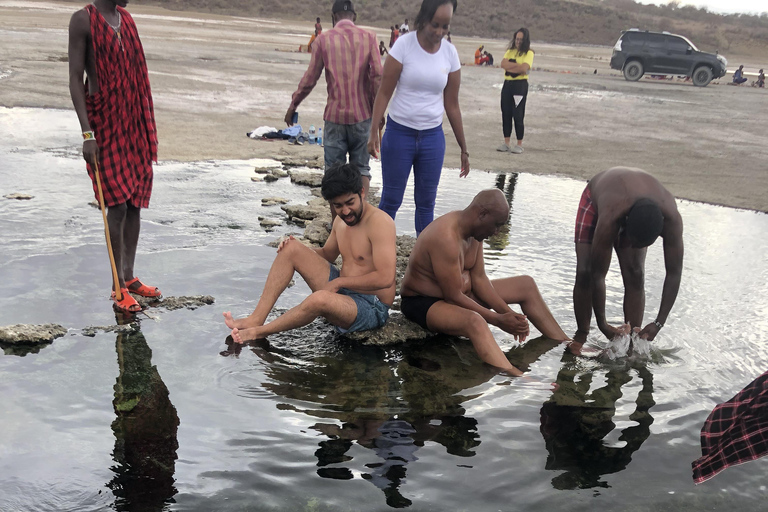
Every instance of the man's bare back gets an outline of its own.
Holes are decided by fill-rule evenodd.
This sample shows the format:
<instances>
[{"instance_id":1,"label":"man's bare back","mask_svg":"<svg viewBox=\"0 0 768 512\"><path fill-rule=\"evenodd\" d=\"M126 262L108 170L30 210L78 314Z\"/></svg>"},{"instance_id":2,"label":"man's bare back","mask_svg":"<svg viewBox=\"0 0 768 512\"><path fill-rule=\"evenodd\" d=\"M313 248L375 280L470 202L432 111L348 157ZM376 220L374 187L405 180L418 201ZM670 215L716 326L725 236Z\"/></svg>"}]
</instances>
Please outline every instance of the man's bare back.
<instances>
[{"instance_id":1,"label":"man's bare back","mask_svg":"<svg viewBox=\"0 0 768 512\"><path fill-rule=\"evenodd\" d=\"M626 213L638 199L645 198L650 199L657 203L666 221L679 219L675 198L656 178L642 170L637 168L615 167L599 173L592 178L588 185L591 191L592 199L596 206L599 218L612 222Z\"/></svg>"}]
</instances>

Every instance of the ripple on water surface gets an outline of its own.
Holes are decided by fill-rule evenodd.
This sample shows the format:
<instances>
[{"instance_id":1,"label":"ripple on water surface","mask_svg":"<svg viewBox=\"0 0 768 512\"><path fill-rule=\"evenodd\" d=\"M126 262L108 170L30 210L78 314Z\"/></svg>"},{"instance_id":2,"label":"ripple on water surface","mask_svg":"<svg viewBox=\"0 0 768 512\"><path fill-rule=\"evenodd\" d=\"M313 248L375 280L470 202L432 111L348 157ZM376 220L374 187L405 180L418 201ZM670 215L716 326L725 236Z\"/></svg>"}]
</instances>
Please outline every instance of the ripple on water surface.
<instances>
[{"instance_id":1,"label":"ripple on water surface","mask_svg":"<svg viewBox=\"0 0 768 512\"><path fill-rule=\"evenodd\" d=\"M7 292L0 300L0 324L60 322L73 331L35 352L8 351L0 359L0 420L4 431L0 446L0 510L129 508L138 495L119 494L127 466L118 449L127 438L112 426L134 402L117 400L117 391L131 382L153 384L155 404L141 440L157 434L160 424L179 426L161 431L177 450L163 455L167 470L151 504L158 509L241 510L258 506L266 510L384 510L388 508L506 510L511 502L527 510L592 510L596 504L608 510L761 510L766 498L764 460L724 472L712 483L693 488L689 463L700 455L698 435L707 413L764 371L768 302L763 289L768 277L768 237L767 215L680 201L686 249L683 283L672 314L645 359L576 357L532 330L532 339L521 346L494 327L493 332L513 363L526 371L536 384L501 376L480 362L468 340L441 338L386 348L362 347L341 339L323 322L241 347L230 344L220 312L230 310L239 318L253 311L275 252L264 243L297 228L286 224L267 234L258 223L258 216L285 219L280 207L262 207L261 197L279 195L303 204L312 194L283 178L272 184L250 182L256 161L161 163L157 167L153 205L145 213L140 251L141 275L155 278L174 295L208 293L217 303L194 311L156 312L141 321L141 336L127 340L111 333L85 339L77 330L87 325L108 325L115 322L108 303L109 273L99 212L91 207L92 191L68 133L78 133L72 112L0 109L0 148L0 175L7 188L36 196L29 202L0 200L0 275ZM461 181L456 170L446 169L441 182L436 215L464 207L479 189L501 187L512 206L510 224L486 245L486 267L492 278L531 274L566 334L575 331L571 300L575 261L572 238L573 218L584 182L540 176L475 172ZM664 276L663 253L658 244L648 250L646 269L646 319L655 318ZM606 282L608 320L621 322L622 281L614 262ZM279 313L299 303L309 290L299 278L277 303ZM413 234L412 185L396 220L398 232ZM609 345L594 331L586 346L600 351ZM22 136L44 124L53 128L35 138ZM380 167L373 163L374 184L380 183ZM54 493L38 482L53 483Z\"/></svg>"}]
</instances>

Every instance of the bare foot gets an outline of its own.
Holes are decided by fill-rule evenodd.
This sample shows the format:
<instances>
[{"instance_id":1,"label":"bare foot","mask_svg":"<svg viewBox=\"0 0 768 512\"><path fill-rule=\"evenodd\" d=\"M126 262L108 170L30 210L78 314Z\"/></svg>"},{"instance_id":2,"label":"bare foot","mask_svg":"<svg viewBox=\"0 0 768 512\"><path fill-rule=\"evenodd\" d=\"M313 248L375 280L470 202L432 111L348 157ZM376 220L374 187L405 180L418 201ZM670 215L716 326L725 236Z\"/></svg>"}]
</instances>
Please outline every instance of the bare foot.
<instances>
[{"instance_id":1,"label":"bare foot","mask_svg":"<svg viewBox=\"0 0 768 512\"><path fill-rule=\"evenodd\" d=\"M265 337L259 334L259 328L238 328L236 327L232 329L231 335L234 341L241 344L247 341L259 339L263 339Z\"/></svg>"},{"instance_id":2,"label":"bare foot","mask_svg":"<svg viewBox=\"0 0 768 512\"><path fill-rule=\"evenodd\" d=\"M227 311L223 313L223 314L225 321L226 326L231 329L235 328L236 324L235 318L234 320L231 313L232 312Z\"/></svg>"}]
</instances>

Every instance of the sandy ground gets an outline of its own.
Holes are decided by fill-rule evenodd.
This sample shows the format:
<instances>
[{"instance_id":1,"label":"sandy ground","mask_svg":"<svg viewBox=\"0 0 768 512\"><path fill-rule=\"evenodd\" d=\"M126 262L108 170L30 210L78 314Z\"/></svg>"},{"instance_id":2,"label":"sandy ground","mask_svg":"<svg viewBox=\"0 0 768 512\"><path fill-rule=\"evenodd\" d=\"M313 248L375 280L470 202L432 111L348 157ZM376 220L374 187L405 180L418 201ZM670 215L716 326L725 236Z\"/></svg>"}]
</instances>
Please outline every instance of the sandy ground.
<instances>
[{"instance_id":1,"label":"sandy ground","mask_svg":"<svg viewBox=\"0 0 768 512\"><path fill-rule=\"evenodd\" d=\"M530 81L524 154L514 155L494 151L501 141L500 91L503 72L499 69L466 65L462 70L461 104L472 169L562 175L585 179L604 169L618 165L638 166L656 175L677 197L768 212L768 137L765 126L768 109L768 90L726 86L731 74L703 89L678 81L644 79L636 83L626 82L618 72L609 69L610 47L563 46L535 43L536 59ZM244 133L261 125L281 127L285 110L310 58L296 50L307 41L313 23L183 13L132 4L130 9L136 19L148 59L159 131L161 159L182 161L262 157L293 153L315 156L323 150L316 146L289 146L282 142L252 141ZM71 109L66 58L68 21L77 4L63 2L0 0L0 105ZM325 100L324 79L299 108L301 125L321 125ZM470 63L476 47L484 43L498 60L503 54L506 41L455 37L463 62ZM448 123L444 124L448 143L445 166L453 169L459 165L459 151ZM727 54L731 68L740 62L751 68L764 65ZM388 42L388 30L376 29L379 38Z\"/></svg>"}]
</instances>

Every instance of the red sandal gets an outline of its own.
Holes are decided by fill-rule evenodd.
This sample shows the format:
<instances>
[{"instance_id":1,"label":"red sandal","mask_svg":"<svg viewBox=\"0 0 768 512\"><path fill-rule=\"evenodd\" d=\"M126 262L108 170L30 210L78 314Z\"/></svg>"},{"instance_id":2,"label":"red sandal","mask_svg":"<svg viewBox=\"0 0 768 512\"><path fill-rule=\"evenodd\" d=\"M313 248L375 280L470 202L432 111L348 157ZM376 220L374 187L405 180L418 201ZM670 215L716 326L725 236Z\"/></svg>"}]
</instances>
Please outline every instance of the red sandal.
<instances>
[{"instance_id":1,"label":"red sandal","mask_svg":"<svg viewBox=\"0 0 768 512\"><path fill-rule=\"evenodd\" d=\"M136 313L141 311L142 309L141 305L132 297L127 288L121 288L122 299L118 301L115 292L112 290L111 298L114 302L114 308L124 313Z\"/></svg>"},{"instance_id":2,"label":"red sandal","mask_svg":"<svg viewBox=\"0 0 768 512\"><path fill-rule=\"evenodd\" d=\"M138 277L137 277L125 283L129 291L143 297L152 298L161 298L162 294L157 287L151 287L144 284L140 281ZM132 285L137 285L134 287L130 286Z\"/></svg>"}]
</instances>

